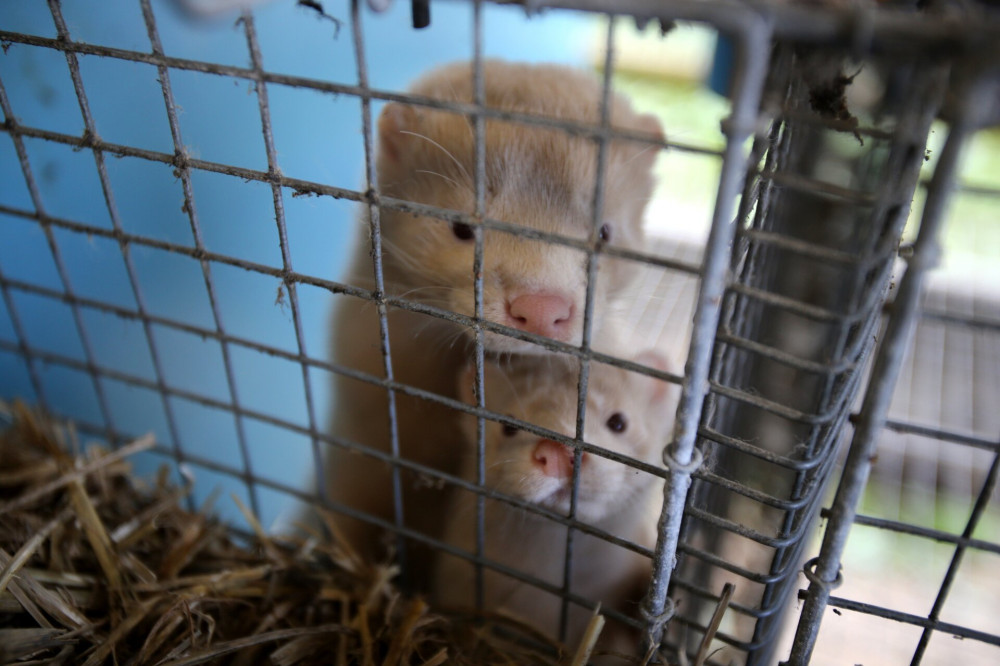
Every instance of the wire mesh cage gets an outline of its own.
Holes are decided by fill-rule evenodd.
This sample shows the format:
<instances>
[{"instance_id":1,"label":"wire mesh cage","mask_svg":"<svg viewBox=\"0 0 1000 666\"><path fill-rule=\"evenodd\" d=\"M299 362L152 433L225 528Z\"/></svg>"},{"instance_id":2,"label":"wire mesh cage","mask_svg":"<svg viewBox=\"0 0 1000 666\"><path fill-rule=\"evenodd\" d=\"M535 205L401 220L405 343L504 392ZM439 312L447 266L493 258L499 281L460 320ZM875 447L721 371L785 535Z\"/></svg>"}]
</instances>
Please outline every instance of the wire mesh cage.
<instances>
[{"instance_id":1,"label":"wire mesh cage","mask_svg":"<svg viewBox=\"0 0 1000 666\"><path fill-rule=\"evenodd\" d=\"M616 647L655 663L934 663L957 654L968 663L993 663L1000 654L994 580L969 584L1000 556L996 489L1000 451L1000 297L991 281L997 254L996 173L960 160L998 119L1000 21L990 8L969 3L604 2L445 3L464 24L459 41L449 25L438 38L467 61L447 86L402 89L423 61L404 62L410 28L393 35L358 3L276 3L227 15L227 30L201 34L169 5L122 1L101 29L76 2L52 0L29 9L0 8L0 174L1 396L27 400L115 447L152 428L159 443L151 459L195 470L194 506L222 482L265 519L331 509L355 537L385 546L401 567L404 586L435 597L435 561L466 563L459 602L488 608L501 588L531 611L538 627L562 640L576 640L595 607L618 627ZM665 42L690 21L718 34L716 57L728 103L716 143L687 142L666 122L654 127L614 94L619 25L656 23ZM602 19L600 77L584 79L557 68L550 90L564 84L592 100L588 113L524 109L493 95L499 66L490 57L551 59L542 8L558 19ZM642 199L652 157L660 153L713 162L708 237L696 244L639 234L604 218L626 189ZM568 335L500 319L488 310L498 254L530 245L553 266L561 256L582 277L571 305L580 326ZM566 148L583 180L561 206L582 204L573 227L552 222L564 212L551 204L540 223L502 199L514 176L496 165L500 129ZM462 125L465 154L441 149L433 176L466 188L465 198L429 198L389 183L379 159L419 149L386 136L416 114ZM464 246L454 266L462 307L418 287L400 289L397 228L405 222ZM492 440L516 436L566 480L564 502L548 505L491 484ZM653 507L628 513L641 527L623 533L621 515L591 520L592 493L585 470L634 473ZM987 257L970 283L934 277L941 250L966 241L948 235L960 215L983 219L971 244ZM596 426L620 432L646 392L661 401L651 410L652 456L602 445ZM857 583L860 556L930 574ZM523 39L488 29L526 11L543 28ZM606 282L617 266L636 275L618 308ZM415 455L419 438L458 437L461 443ZM504 521L539 527L495 543ZM900 631L888 646L875 637L884 620ZM355 273L330 276L354 247ZM650 208L649 217L687 210L670 202ZM684 360L681 367L634 350L649 349ZM605 415L609 394L632 402ZM524 167L539 182L558 176ZM445 529L459 512L470 520Z\"/></svg>"}]
</instances>

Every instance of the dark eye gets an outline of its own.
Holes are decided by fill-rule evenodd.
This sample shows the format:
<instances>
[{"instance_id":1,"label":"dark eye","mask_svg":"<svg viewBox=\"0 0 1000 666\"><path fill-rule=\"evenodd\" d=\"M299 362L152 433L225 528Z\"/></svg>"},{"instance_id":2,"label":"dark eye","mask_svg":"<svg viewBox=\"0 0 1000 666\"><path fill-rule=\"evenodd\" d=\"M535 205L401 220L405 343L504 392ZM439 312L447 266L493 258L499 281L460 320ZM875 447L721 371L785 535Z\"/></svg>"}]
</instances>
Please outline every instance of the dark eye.
<instances>
[{"instance_id":1,"label":"dark eye","mask_svg":"<svg viewBox=\"0 0 1000 666\"><path fill-rule=\"evenodd\" d=\"M611 227L607 224L603 224L599 230L599 241L606 243L611 240Z\"/></svg>"},{"instance_id":2,"label":"dark eye","mask_svg":"<svg viewBox=\"0 0 1000 666\"><path fill-rule=\"evenodd\" d=\"M518 428L512 425L506 424L502 424L502 432L505 437L511 437L515 435L519 432Z\"/></svg>"},{"instance_id":3,"label":"dark eye","mask_svg":"<svg viewBox=\"0 0 1000 666\"><path fill-rule=\"evenodd\" d=\"M623 433L627 427L627 422L625 417L621 412L616 412L610 416L606 422L607 427L612 431L616 433Z\"/></svg>"},{"instance_id":4,"label":"dark eye","mask_svg":"<svg viewBox=\"0 0 1000 666\"><path fill-rule=\"evenodd\" d=\"M456 222L452 224L452 230L455 237L460 240L465 241L474 239L475 234L473 228L469 225L464 223Z\"/></svg>"}]
</instances>

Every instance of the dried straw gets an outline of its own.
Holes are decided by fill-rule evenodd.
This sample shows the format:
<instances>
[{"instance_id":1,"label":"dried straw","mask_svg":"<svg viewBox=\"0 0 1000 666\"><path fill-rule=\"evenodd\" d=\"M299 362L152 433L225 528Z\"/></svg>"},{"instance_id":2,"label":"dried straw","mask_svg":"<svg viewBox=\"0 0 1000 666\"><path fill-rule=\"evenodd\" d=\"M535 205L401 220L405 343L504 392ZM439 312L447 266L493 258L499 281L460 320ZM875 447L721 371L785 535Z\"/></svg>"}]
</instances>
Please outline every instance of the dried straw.
<instances>
[{"instance_id":1,"label":"dried straw","mask_svg":"<svg viewBox=\"0 0 1000 666\"><path fill-rule=\"evenodd\" d=\"M169 486L165 472L150 484L133 478L126 457L154 446L152 436L143 437L112 452L95 446L77 457L69 454L66 430L20 406L0 405L14 424L0 435L0 664L99 664L184 666L202 664L305 666L316 664L376 666L530 664L551 665L583 663L597 635L591 632L577 651L541 639L509 618L435 613L422 600L404 597L391 583L397 571L389 565L367 563L331 529L333 539L280 540L266 535L254 516L242 508L256 536L250 543L238 543L231 533L205 513L190 513L178 504L187 491Z\"/></svg>"}]
</instances>

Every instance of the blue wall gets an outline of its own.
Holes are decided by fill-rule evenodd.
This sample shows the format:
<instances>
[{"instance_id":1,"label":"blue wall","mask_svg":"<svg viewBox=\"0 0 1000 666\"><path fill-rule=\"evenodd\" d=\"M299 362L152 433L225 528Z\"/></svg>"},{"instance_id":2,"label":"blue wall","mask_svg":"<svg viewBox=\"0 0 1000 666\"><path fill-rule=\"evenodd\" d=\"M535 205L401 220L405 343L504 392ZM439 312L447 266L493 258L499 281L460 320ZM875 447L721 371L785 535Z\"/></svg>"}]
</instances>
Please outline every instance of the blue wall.
<instances>
[{"instance_id":1,"label":"blue wall","mask_svg":"<svg viewBox=\"0 0 1000 666\"><path fill-rule=\"evenodd\" d=\"M363 156L358 99L269 84L268 89L279 165L284 175L352 189L362 188ZM267 171L256 94L247 80L174 69L168 73L177 103L182 140L194 158ZM396 2L390 13L362 15L370 82L375 88L398 90L433 64L472 57L472 4L434 2L430 29L415 31L409 25L409 2ZM326 13L344 20L342 28L289 0L264 4L254 12L266 70L356 85L357 75L347 2L324 1ZM172 155L173 145L156 68L148 64L79 54L81 75L99 136L104 140ZM113 428L136 435L152 430L161 443L225 466L243 466L232 414L176 395L169 400L177 422L177 443L171 436L162 400L155 391L105 376L99 380ZM270 186L194 169L191 181L205 248L280 269L282 263ZM11 310L32 349L83 362L88 359L70 306L48 293L12 286L7 291L12 308L0 299L0 398L38 401L26 361L12 349L19 342ZM0 77L18 124L73 136L82 136L84 124L63 52L14 42L0 52ZM188 247L195 246L180 181L166 164L105 154L111 188L124 231ZM51 216L106 229L112 226L92 152L36 138L23 140L45 213ZM586 64L594 18L558 12L529 19L517 8L485 7L484 54L512 59ZM280 280L219 263L209 263L221 325L230 334L292 353L299 352L288 306L275 303ZM356 205L326 197L293 197L283 192L292 265L296 271L334 280L342 272L355 223ZM216 326L200 263L188 257L135 243L129 248L143 300L150 314L212 331ZM51 236L74 294L135 312L137 303L117 240L55 227ZM241 406L307 428L309 424L301 369L293 362L231 343L229 353ZM168 2L152 3L164 51L168 56L247 67L251 64L244 33L234 13L195 23ZM219 342L171 326L153 324L152 338L170 387L226 403L231 401ZM147 381L156 381L150 346L141 322L84 305L78 311L97 366ZM147 53L151 51L138 0L62 0L63 12L72 40ZM61 293L65 287L46 234L35 220L0 210L0 271L5 279ZM254 473L290 487L306 488L312 463L310 438L253 418L243 418L245 441ZM105 420L89 375L64 363L32 363L49 409L103 429ZM0 130L0 206L31 214L35 211L10 135ZM320 288L298 287L307 356L325 357L325 319L332 297ZM52 38L58 36L46 2L0 3L0 29ZM216 507L225 518L240 521L228 493L250 500L241 481L195 464L196 504L218 487L225 494ZM264 525L290 515L292 505L286 495L261 487L257 496ZM310 370L316 420L322 427L329 397L326 373ZM145 474L168 458L150 453L136 462Z\"/></svg>"}]
</instances>

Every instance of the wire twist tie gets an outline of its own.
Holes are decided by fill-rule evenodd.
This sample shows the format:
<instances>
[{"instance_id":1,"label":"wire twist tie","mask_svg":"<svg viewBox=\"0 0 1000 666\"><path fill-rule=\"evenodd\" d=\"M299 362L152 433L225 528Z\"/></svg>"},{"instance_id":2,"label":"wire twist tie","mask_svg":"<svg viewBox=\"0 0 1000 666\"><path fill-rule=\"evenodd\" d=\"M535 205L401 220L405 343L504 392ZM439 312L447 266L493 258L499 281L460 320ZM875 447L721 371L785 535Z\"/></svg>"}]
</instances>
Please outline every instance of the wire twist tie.
<instances>
[{"instance_id":1,"label":"wire twist tie","mask_svg":"<svg viewBox=\"0 0 1000 666\"><path fill-rule=\"evenodd\" d=\"M650 644L657 644L660 642L664 626L672 619L676 611L676 605L672 598L668 596L664 600L664 609L661 613L654 615L644 608L640 611L643 617L649 625L648 634Z\"/></svg>"},{"instance_id":2,"label":"wire twist tie","mask_svg":"<svg viewBox=\"0 0 1000 666\"><path fill-rule=\"evenodd\" d=\"M673 457L670 452L669 447L666 447L663 452L663 464L672 472L678 474L692 474L700 468L704 461L704 456L701 450L696 447L692 449L692 456L690 461L686 464L682 464Z\"/></svg>"},{"instance_id":3,"label":"wire twist tie","mask_svg":"<svg viewBox=\"0 0 1000 666\"><path fill-rule=\"evenodd\" d=\"M805 563L803 567L803 572L806 578L812 583L818 586L830 589L830 590L838 588L843 582L843 576L839 567L835 581L826 581L820 578L815 569L819 561L819 557L814 557Z\"/></svg>"}]
</instances>

